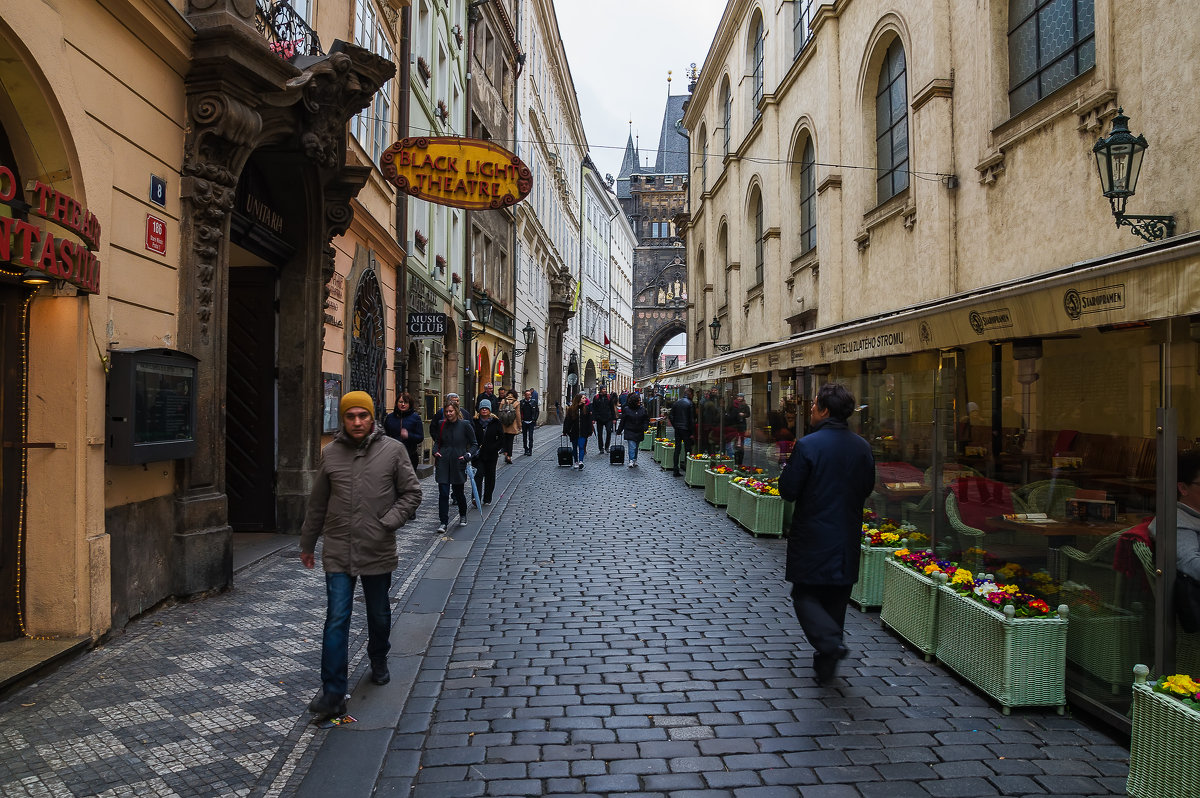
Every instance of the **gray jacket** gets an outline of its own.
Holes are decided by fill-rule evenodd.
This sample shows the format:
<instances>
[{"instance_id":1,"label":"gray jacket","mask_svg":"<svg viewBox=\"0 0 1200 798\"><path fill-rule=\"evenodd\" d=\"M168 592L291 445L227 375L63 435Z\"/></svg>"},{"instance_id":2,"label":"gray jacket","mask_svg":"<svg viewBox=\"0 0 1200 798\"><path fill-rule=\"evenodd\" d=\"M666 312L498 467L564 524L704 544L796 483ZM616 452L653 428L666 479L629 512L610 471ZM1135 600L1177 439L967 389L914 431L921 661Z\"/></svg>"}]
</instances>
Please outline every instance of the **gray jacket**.
<instances>
[{"instance_id":1,"label":"gray jacket","mask_svg":"<svg viewBox=\"0 0 1200 798\"><path fill-rule=\"evenodd\" d=\"M464 484L466 480L466 462L458 458L468 454L473 458L478 456L478 448L472 422L461 419L456 422L445 422L444 427L440 426L433 452L435 456L435 481L440 484Z\"/></svg>"},{"instance_id":2,"label":"gray jacket","mask_svg":"<svg viewBox=\"0 0 1200 798\"><path fill-rule=\"evenodd\" d=\"M342 429L322 451L321 461L313 484L301 533L300 549L305 553L313 553L318 536L324 535L323 565L325 572L346 573L356 576L385 574L395 570L398 561L395 542L395 530L413 517L421 501L422 493L406 449L402 444L384 434L378 424L361 445L356 445Z\"/></svg>"}]
</instances>

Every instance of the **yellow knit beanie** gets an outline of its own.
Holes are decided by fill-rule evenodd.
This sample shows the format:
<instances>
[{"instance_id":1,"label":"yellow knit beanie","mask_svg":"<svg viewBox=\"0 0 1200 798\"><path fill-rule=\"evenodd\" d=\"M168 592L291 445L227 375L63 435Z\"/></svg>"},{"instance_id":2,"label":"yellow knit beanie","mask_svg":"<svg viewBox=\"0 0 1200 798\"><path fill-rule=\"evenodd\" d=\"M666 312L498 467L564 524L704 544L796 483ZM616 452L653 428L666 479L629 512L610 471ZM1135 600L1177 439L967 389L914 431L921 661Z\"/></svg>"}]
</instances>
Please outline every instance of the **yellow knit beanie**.
<instances>
[{"instance_id":1,"label":"yellow knit beanie","mask_svg":"<svg viewBox=\"0 0 1200 798\"><path fill-rule=\"evenodd\" d=\"M375 414L374 402L370 395L363 391L351 391L342 396L339 405L339 413L343 418L348 409L355 407L360 407L368 410L373 419Z\"/></svg>"}]
</instances>

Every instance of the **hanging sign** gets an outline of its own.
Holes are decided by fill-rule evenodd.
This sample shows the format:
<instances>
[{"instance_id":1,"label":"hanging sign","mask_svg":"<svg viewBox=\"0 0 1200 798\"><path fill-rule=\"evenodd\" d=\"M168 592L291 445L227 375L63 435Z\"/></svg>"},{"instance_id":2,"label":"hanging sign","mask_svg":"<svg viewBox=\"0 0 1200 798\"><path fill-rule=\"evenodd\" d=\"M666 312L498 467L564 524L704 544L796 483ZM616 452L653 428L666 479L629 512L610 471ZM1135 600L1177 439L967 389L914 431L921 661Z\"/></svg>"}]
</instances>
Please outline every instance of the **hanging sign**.
<instances>
[{"instance_id":1,"label":"hanging sign","mask_svg":"<svg viewBox=\"0 0 1200 798\"><path fill-rule=\"evenodd\" d=\"M79 243L61 235L57 237L49 230L25 220L9 216L0 216L0 262L41 272L55 280L63 280L88 293L98 293L100 278L100 262L96 254L100 245L101 227L95 215L89 212L77 200L39 181L31 181L28 187L32 194L28 215L46 220L78 237ZM13 170L0 164L0 201L9 202L18 197L20 191Z\"/></svg>"},{"instance_id":2,"label":"hanging sign","mask_svg":"<svg viewBox=\"0 0 1200 798\"><path fill-rule=\"evenodd\" d=\"M411 339L431 338L440 339L444 337L447 326L447 316L443 313L425 313L409 312L408 317L408 334Z\"/></svg>"},{"instance_id":3,"label":"hanging sign","mask_svg":"<svg viewBox=\"0 0 1200 798\"><path fill-rule=\"evenodd\" d=\"M407 194L436 204L470 210L496 209L513 205L526 197L532 188L532 175L528 167L516 155L488 141L463 137L410 137L396 142L385 150L380 159L380 167L386 179Z\"/></svg>"}]
</instances>

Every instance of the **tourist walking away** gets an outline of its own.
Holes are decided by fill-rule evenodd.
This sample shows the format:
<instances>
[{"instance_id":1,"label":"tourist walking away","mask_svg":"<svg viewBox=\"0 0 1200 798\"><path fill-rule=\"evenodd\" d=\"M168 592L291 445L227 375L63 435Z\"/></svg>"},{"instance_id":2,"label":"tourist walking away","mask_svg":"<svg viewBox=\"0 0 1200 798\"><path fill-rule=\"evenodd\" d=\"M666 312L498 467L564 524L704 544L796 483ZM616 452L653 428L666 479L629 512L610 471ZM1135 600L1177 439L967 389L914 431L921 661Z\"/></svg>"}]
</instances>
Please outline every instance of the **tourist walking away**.
<instances>
[{"instance_id":1,"label":"tourist walking away","mask_svg":"<svg viewBox=\"0 0 1200 798\"><path fill-rule=\"evenodd\" d=\"M423 496L407 450L376 425L374 402L366 392L352 390L341 398L338 410L343 423L333 440L323 448L300 536L300 561L306 569L314 568L317 537L324 537L322 560L325 576L327 607L322 641L321 674L322 689L307 708L324 719L345 714L348 683L349 633L355 582L361 580L367 619L368 637L367 650L373 683L381 685L390 681L387 660L390 644L391 619L389 593L392 573L398 563L394 531L414 516Z\"/></svg>"},{"instance_id":2,"label":"tourist walking away","mask_svg":"<svg viewBox=\"0 0 1200 798\"><path fill-rule=\"evenodd\" d=\"M716 390L711 388L702 400L699 415L699 422L698 437L702 451L707 454L716 454L720 453L721 429L721 411Z\"/></svg>"},{"instance_id":3,"label":"tourist walking away","mask_svg":"<svg viewBox=\"0 0 1200 798\"><path fill-rule=\"evenodd\" d=\"M491 381L485 384L484 389L476 398L475 411L477 412L481 402L485 400L490 403L493 414L497 409L499 400L494 391L494 385Z\"/></svg>"},{"instance_id":4,"label":"tourist walking away","mask_svg":"<svg viewBox=\"0 0 1200 798\"><path fill-rule=\"evenodd\" d=\"M809 414L813 431L799 440L778 481L782 500L796 502L787 547L786 580L792 584L793 609L808 641L814 649L813 666L818 684L824 684L835 676L840 660L848 654L844 641L845 614L851 591L858 578L860 541L864 503L873 489L875 478L874 462L869 443L849 429L848 420L855 407L855 397L840 382L821 385Z\"/></svg>"},{"instance_id":5,"label":"tourist walking away","mask_svg":"<svg viewBox=\"0 0 1200 798\"><path fill-rule=\"evenodd\" d=\"M680 467L681 462L686 466L686 458L692 446L692 442L695 431L695 410L692 400L693 390L689 387L676 399L671 408L669 418L675 433L675 448L673 472L674 476L680 476L681 472Z\"/></svg>"},{"instance_id":6,"label":"tourist walking away","mask_svg":"<svg viewBox=\"0 0 1200 798\"><path fill-rule=\"evenodd\" d=\"M434 445L435 477L439 490L439 533L445 533L449 520L449 502L452 494L459 513L458 524L464 527L466 523L467 505L464 489L467 477L466 465L478 452L474 429L470 422L462 418L458 404L448 404L444 407L445 415L439 426Z\"/></svg>"},{"instance_id":7,"label":"tourist walking away","mask_svg":"<svg viewBox=\"0 0 1200 798\"><path fill-rule=\"evenodd\" d=\"M502 425L502 449L507 465L512 463L513 446L515 438L521 431L519 399L517 392L511 388L503 391L504 395L496 412L497 419Z\"/></svg>"},{"instance_id":8,"label":"tourist walking away","mask_svg":"<svg viewBox=\"0 0 1200 798\"><path fill-rule=\"evenodd\" d=\"M484 507L491 503L495 482L497 463L503 446L504 430L498 418L492 414L491 402L485 398L478 402L478 413L472 423L475 437L478 447L475 478L477 491Z\"/></svg>"},{"instance_id":9,"label":"tourist walking away","mask_svg":"<svg viewBox=\"0 0 1200 798\"><path fill-rule=\"evenodd\" d=\"M436 444L438 440L439 434L444 416L445 407L452 404L458 407L460 403L459 394L452 392L445 394L443 406L436 411L430 421L430 436L432 441Z\"/></svg>"},{"instance_id":10,"label":"tourist walking away","mask_svg":"<svg viewBox=\"0 0 1200 798\"><path fill-rule=\"evenodd\" d=\"M408 452L414 471L420 465L420 446L424 439L423 423L419 413L415 409L411 395L405 391L397 397L393 411L386 416L383 423L384 431L388 436L401 442Z\"/></svg>"},{"instance_id":11,"label":"tourist walking away","mask_svg":"<svg viewBox=\"0 0 1200 798\"><path fill-rule=\"evenodd\" d=\"M749 419L750 411L743 394L739 393L735 397L725 416L726 454L734 459L737 465L743 464L745 438Z\"/></svg>"},{"instance_id":12,"label":"tourist walking away","mask_svg":"<svg viewBox=\"0 0 1200 798\"><path fill-rule=\"evenodd\" d=\"M629 396L621 414L617 433L623 436L627 450L628 457L627 468L637 468L637 458L639 446L643 439L649 426L649 414L641 404L640 398L636 393Z\"/></svg>"},{"instance_id":13,"label":"tourist walking away","mask_svg":"<svg viewBox=\"0 0 1200 798\"><path fill-rule=\"evenodd\" d=\"M606 453L611 445L612 431L615 417L615 413L613 397L602 386L591 404L591 412L600 453Z\"/></svg>"},{"instance_id":14,"label":"tourist walking away","mask_svg":"<svg viewBox=\"0 0 1200 798\"><path fill-rule=\"evenodd\" d=\"M534 432L540 413L540 409L531 389L526 389L519 407L524 454L532 457Z\"/></svg>"},{"instance_id":15,"label":"tourist walking away","mask_svg":"<svg viewBox=\"0 0 1200 798\"><path fill-rule=\"evenodd\" d=\"M575 468L582 470L586 453L586 443L592 432L592 421L586 397L580 392L576 396L567 412L563 424L563 434L568 437L575 449Z\"/></svg>"}]
</instances>

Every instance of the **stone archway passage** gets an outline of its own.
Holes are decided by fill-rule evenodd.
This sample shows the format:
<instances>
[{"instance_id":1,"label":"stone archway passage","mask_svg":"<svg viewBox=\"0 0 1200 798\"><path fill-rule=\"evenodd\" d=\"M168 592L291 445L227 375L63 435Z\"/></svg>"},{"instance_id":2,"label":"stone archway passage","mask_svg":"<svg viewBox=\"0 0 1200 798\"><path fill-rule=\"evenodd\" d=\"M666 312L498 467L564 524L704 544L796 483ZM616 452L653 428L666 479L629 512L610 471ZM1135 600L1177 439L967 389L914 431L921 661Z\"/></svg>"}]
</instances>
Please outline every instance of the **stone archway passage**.
<instances>
[{"instance_id":1,"label":"stone archway passage","mask_svg":"<svg viewBox=\"0 0 1200 798\"><path fill-rule=\"evenodd\" d=\"M684 318L672 318L663 325L655 330L642 351L638 354L642 368L641 374L646 375L659 372L658 361L663 349L670 340L680 334L686 335L686 324Z\"/></svg>"}]
</instances>

